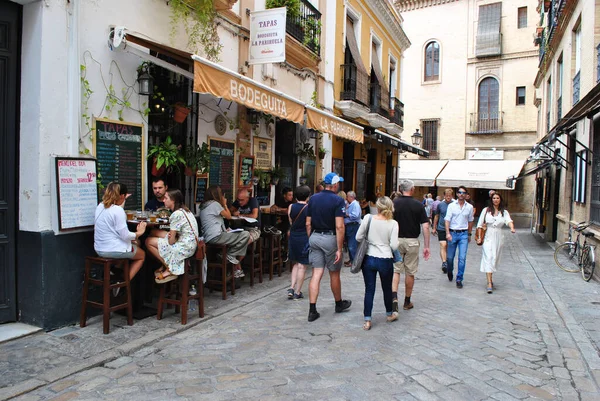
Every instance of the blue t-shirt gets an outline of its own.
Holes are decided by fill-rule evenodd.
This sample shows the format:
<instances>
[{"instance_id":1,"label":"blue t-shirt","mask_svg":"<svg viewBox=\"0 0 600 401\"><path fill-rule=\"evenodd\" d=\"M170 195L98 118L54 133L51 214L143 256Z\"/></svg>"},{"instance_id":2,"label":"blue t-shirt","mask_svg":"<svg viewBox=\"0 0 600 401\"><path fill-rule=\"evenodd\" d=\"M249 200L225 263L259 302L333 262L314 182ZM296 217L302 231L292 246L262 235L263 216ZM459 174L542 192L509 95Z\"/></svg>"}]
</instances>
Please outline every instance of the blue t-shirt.
<instances>
[{"instance_id":1,"label":"blue t-shirt","mask_svg":"<svg viewBox=\"0 0 600 401\"><path fill-rule=\"evenodd\" d=\"M144 209L148 211L155 211L160 208L164 208L165 206L164 202L162 202L158 201L158 199L154 197L155 198L150 199L145 205Z\"/></svg>"},{"instance_id":2,"label":"blue t-shirt","mask_svg":"<svg viewBox=\"0 0 600 401\"><path fill-rule=\"evenodd\" d=\"M241 206L238 200L234 201L232 205L234 208L238 209L239 213L242 214L247 215L251 214L254 209L259 209L259 204L256 198L252 197L253 198L249 198L248 202L245 206ZM256 224L244 224L247 226L253 226L260 227L261 219L260 209L257 217L258 223Z\"/></svg>"},{"instance_id":3,"label":"blue t-shirt","mask_svg":"<svg viewBox=\"0 0 600 401\"><path fill-rule=\"evenodd\" d=\"M319 193L312 196L309 201L307 209L307 216L311 217L311 225L313 230L331 230L335 231L336 228L335 217L345 217L345 201L330 190L324 190Z\"/></svg>"},{"instance_id":4,"label":"blue t-shirt","mask_svg":"<svg viewBox=\"0 0 600 401\"><path fill-rule=\"evenodd\" d=\"M435 214L440 216L438 222L437 226L437 230L445 231L445 218L449 204L453 202L448 203L444 200L445 201L442 201L438 204L436 209Z\"/></svg>"}]
</instances>

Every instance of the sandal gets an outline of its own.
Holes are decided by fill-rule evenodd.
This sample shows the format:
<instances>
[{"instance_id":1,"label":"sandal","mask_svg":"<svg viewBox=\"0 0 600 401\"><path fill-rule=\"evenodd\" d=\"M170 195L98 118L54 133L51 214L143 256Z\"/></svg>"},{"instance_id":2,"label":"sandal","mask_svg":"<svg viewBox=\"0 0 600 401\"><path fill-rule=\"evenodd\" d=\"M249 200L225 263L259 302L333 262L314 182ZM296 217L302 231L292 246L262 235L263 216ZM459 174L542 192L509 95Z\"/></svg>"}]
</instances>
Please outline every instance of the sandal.
<instances>
[{"instance_id":1,"label":"sandal","mask_svg":"<svg viewBox=\"0 0 600 401\"><path fill-rule=\"evenodd\" d=\"M155 281L157 284L161 284L169 282L177 279L179 277L169 272L168 276L163 273L168 272L168 270L164 271L166 272L159 273L157 277L156 275Z\"/></svg>"},{"instance_id":2,"label":"sandal","mask_svg":"<svg viewBox=\"0 0 600 401\"><path fill-rule=\"evenodd\" d=\"M168 269L164 266L161 266L161 267L155 270L154 272L154 276L157 277L166 271Z\"/></svg>"},{"instance_id":3,"label":"sandal","mask_svg":"<svg viewBox=\"0 0 600 401\"><path fill-rule=\"evenodd\" d=\"M372 325L371 321L365 321L363 325L363 330L368 331L371 329Z\"/></svg>"}]
</instances>

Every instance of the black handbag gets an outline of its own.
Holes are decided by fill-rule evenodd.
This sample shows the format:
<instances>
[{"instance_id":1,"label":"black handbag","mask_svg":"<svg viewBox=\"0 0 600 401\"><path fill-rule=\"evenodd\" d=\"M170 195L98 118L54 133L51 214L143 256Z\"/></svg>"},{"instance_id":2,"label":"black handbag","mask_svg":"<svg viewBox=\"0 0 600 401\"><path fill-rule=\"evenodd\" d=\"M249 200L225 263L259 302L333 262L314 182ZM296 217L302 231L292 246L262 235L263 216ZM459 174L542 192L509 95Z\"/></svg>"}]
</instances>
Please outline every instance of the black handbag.
<instances>
[{"instance_id":1,"label":"black handbag","mask_svg":"<svg viewBox=\"0 0 600 401\"><path fill-rule=\"evenodd\" d=\"M368 239L369 230L372 218L372 215L369 215L369 221L367 225L366 233L364 239L358 244L356 253L352 262L352 265L350 269L351 273L357 274L362 268L363 261L365 256L368 249L369 244Z\"/></svg>"}]
</instances>

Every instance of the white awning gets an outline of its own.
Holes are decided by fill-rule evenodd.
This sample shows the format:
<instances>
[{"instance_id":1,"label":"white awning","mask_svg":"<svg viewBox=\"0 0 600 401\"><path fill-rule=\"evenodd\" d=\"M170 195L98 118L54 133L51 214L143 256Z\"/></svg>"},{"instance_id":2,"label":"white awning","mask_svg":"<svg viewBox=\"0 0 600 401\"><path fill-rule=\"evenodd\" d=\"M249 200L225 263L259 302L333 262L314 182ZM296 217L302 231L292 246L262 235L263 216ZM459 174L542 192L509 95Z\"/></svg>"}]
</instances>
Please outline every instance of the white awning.
<instances>
[{"instance_id":1,"label":"white awning","mask_svg":"<svg viewBox=\"0 0 600 401\"><path fill-rule=\"evenodd\" d=\"M398 177L400 180L404 179L408 179L414 182L415 186L435 186L435 182L436 178L444 168L448 162L447 160L403 160L401 159L399 163L399 170Z\"/></svg>"},{"instance_id":2,"label":"white awning","mask_svg":"<svg viewBox=\"0 0 600 401\"><path fill-rule=\"evenodd\" d=\"M445 168L439 175L436 180L437 186L450 187L456 187L460 185L470 188L497 189L510 190L515 189L506 186L507 177L518 176L524 164L525 160L450 160Z\"/></svg>"}]
</instances>

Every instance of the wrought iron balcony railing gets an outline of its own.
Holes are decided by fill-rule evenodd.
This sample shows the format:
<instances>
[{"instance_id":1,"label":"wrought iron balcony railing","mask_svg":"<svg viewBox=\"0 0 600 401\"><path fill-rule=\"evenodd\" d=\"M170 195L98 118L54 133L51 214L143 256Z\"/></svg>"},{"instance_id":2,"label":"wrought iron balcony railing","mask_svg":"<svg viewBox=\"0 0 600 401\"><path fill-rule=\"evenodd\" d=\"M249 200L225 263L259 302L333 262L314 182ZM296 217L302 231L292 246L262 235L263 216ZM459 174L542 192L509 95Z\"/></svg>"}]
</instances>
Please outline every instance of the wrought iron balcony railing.
<instances>
[{"instance_id":1,"label":"wrought iron balcony railing","mask_svg":"<svg viewBox=\"0 0 600 401\"><path fill-rule=\"evenodd\" d=\"M579 102L580 98L580 70L575 76L573 79L573 105L577 104Z\"/></svg>"},{"instance_id":2,"label":"wrought iron balcony railing","mask_svg":"<svg viewBox=\"0 0 600 401\"><path fill-rule=\"evenodd\" d=\"M404 104L395 97L391 99L390 108L390 121L403 128ZM393 109L393 114L392 112Z\"/></svg>"},{"instance_id":3,"label":"wrought iron balcony railing","mask_svg":"<svg viewBox=\"0 0 600 401\"><path fill-rule=\"evenodd\" d=\"M360 71L355 64L341 64L342 74L342 90L340 96L340 100L348 100L355 101L365 106L369 105L368 75L364 72Z\"/></svg>"},{"instance_id":4,"label":"wrought iron balcony railing","mask_svg":"<svg viewBox=\"0 0 600 401\"><path fill-rule=\"evenodd\" d=\"M470 113L470 127L469 134L493 134L502 133L502 123L503 112L494 112L490 113Z\"/></svg>"},{"instance_id":5,"label":"wrought iron balcony railing","mask_svg":"<svg viewBox=\"0 0 600 401\"><path fill-rule=\"evenodd\" d=\"M389 93L382 88L378 82L370 82L369 106L372 113L377 113L381 115L386 118L389 118Z\"/></svg>"},{"instance_id":6,"label":"wrought iron balcony railing","mask_svg":"<svg viewBox=\"0 0 600 401\"><path fill-rule=\"evenodd\" d=\"M286 31L292 36L313 52L320 56L321 13L307 0L300 0L300 12L298 16L287 14Z\"/></svg>"}]
</instances>

